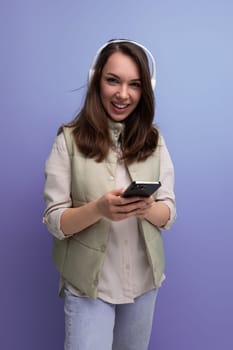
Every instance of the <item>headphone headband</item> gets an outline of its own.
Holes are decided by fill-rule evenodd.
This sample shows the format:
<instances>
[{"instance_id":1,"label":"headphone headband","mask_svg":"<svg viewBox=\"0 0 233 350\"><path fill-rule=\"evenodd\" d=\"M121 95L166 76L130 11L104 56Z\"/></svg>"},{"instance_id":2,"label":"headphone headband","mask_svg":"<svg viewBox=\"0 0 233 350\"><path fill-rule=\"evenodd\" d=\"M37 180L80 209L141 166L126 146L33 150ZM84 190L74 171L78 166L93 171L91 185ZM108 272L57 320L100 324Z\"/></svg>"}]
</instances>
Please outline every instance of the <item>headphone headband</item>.
<instances>
[{"instance_id":1,"label":"headphone headband","mask_svg":"<svg viewBox=\"0 0 233 350\"><path fill-rule=\"evenodd\" d=\"M147 55L150 59L152 64L151 71L151 82L152 88L154 91L156 84L156 63L154 58L152 54L146 47L135 41L124 39L116 39L118 40L113 40L108 42L103 45L98 49L96 54L92 62L91 66L89 70L89 75L88 77L90 82L92 78L95 71L95 66L99 56L103 49L107 46L113 43L117 43L126 42L134 44L139 47L142 48Z\"/></svg>"}]
</instances>

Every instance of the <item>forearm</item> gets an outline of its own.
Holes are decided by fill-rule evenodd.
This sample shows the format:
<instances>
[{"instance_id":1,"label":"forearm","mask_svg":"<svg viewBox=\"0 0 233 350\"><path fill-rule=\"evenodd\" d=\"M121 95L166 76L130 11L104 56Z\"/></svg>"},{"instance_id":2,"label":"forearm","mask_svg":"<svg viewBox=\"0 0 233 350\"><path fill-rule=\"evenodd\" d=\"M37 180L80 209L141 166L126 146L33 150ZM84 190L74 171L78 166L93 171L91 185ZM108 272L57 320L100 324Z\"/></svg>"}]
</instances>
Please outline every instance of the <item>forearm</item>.
<instances>
[{"instance_id":1,"label":"forearm","mask_svg":"<svg viewBox=\"0 0 233 350\"><path fill-rule=\"evenodd\" d=\"M153 203L151 207L147 213L144 217L147 220L154 225L158 227L162 227L165 226L168 221L170 217L170 210L168 206L162 201L157 201Z\"/></svg>"},{"instance_id":2,"label":"forearm","mask_svg":"<svg viewBox=\"0 0 233 350\"><path fill-rule=\"evenodd\" d=\"M71 235L75 233L77 233L90 226L100 220L102 217L100 213L96 204L96 200L86 204L80 207L74 208L69 208L62 213L61 218L61 230L63 231L64 235Z\"/></svg>"}]
</instances>

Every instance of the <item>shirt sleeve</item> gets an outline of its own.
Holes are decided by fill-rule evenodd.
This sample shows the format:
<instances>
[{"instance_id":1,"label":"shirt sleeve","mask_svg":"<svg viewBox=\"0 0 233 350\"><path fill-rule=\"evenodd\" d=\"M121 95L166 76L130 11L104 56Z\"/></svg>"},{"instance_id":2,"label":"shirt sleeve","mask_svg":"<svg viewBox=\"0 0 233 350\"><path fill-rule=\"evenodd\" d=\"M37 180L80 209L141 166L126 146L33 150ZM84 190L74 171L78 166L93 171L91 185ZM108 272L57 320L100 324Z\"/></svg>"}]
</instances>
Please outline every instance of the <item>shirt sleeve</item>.
<instances>
[{"instance_id":1,"label":"shirt sleeve","mask_svg":"<svg viewBox=\"0 0 233 350\"><path fill-rule=\"evenodd\" d=\"M48 158L45 164L45 181L44 190L43 194L46 205L45 211L43 217L43 223L47 225L48 230L58 239L63 239L67 237L63 233L60 226L60 218L62 213L68 208L72 206L71 189L71 168L70 159L66 145L66 144L63 132L56 137L56 138L53 144L52 149Z\"/></svg>"},{"instance_id":2,"label":"shirt sleeve","mask_svg":"<svg viewBox=\"0 0 233 350\"><path fill-rule=\"evenodd\" d=\"M163 136L160 135L159 148L160 146L160 181L162 185L157 191L156 200L162 201L169 207L170 211L170 217L166 225L161 228L162 230L166 230L170 228L176 218L176 206L174 190L174 167Z\"/></svg>"}]
</instances>

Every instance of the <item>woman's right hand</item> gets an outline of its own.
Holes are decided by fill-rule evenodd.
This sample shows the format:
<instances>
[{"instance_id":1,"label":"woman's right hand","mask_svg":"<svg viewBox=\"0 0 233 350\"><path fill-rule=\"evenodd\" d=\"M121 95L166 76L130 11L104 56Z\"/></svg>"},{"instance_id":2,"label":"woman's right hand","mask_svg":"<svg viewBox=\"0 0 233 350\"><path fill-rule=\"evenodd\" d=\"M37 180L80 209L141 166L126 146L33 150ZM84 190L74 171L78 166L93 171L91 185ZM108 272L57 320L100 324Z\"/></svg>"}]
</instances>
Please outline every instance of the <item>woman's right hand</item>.
<instances>
[{"instance_id":1,"label":"woman's right hand","mask_svg":"<svg viewBox=\"0 0 233 350\"><path fill-rule=\"evenodd\" d=\"M98 199L96 202L97 209L102 217L104 217L112 221L119 221L127 218L133 216L139 216L144 215L145 211L149 209L154 201L152 197L148 198L143 197L139 197L123 198L122 195L125 189L117 189L107 193Z\"/></svg>"}]
</instances>

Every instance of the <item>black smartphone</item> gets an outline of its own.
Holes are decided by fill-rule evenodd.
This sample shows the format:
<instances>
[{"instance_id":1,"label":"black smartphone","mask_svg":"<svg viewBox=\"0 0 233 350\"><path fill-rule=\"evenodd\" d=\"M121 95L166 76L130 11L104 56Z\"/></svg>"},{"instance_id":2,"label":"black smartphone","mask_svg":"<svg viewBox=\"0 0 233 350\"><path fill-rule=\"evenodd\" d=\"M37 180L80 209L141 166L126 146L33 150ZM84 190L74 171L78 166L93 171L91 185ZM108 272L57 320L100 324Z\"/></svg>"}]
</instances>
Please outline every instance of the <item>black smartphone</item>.
<instances>
[{"instance_id":1,"label":"black smartphone","mask_svg":"<svg viewBox=\"0 0 233 350\"><path fill-rule=\"evenodd\" d=\"M151 195L161 186L161 182L160 181L156 182L149 182L137 181L133 181L124 192L122 195L122 197L126 198L138 196L143 197L148 197Z\"/></svg>"}]
</instances>

